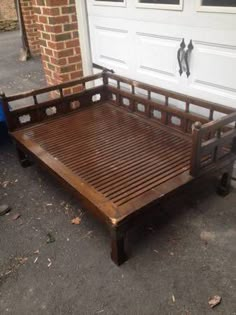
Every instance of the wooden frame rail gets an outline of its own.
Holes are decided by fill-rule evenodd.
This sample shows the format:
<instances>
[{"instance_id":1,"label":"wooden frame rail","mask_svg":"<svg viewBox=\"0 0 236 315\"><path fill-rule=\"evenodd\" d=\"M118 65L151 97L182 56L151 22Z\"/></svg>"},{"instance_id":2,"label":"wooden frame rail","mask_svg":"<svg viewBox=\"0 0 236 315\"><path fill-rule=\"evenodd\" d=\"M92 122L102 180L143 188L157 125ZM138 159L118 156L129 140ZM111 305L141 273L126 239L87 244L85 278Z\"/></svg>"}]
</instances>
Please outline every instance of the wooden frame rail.
<instances>
[{"instance_id":1,"label":"wooden frame rail","mask_svg":"<svg viewBox=\"0 0 236 315\"><path fill-rule=\"evenodd\" d=\"M9 130L12 131L28 125L42 121L53 117L71 112L90 104L101 102L107 99L107 93L104 84L100 85L90 88L86 88L86 83L94 82L96 80L100 79L104 80L103 73L100 73L95 75L89 76L76 80L31 91L7 97L3 92L0 95L3 105L4 113L5 113ZM28 98L32 98L32 104L16 109L10 109L10 103L16 101ZM52 92L58 92L58 97L42 102L38 102L39 95ZM64 90L77 85L81 85L81 92L76 93L69 95L64 95Z\"/></svg>"},{"instance_id":2,"label":"wooden frame rail","mask_svg":"<svg viewBox=\"0 0 236 315\"><path fill-rule=\"evenodd\" d=\"M200 122L195 122L193 130L193 137L192 150L191 161L190 174L193 176L199 176L204 170L206 166L213 165L223 159L233 154L236 155L236 112L235 112L223 118L208 123L202 126Z\"/></svg>"},{"instance_id":3,"label":"wooden frame rail","mask_svg":"<svg viewBox=\"0 0 236 315\"><path fill-rule=\"evenodd\" d=\"M193 97L174 92L154 86L133 80L111 73L105 72L104 75L106 77L105 82L110 93L113 103L130 111L135 112L140 115L144 115L163 124L179 130L185 133L191 134L192 132L193 125L197 120L204 124L210 121L214 120L215 114L226 115L233 113L236 109L226 106L220 105ZM209 113L204 115L200 114L201 110ZM172 103L181 103L179 107ZM194 112L192 107L196 107Z\"/></svg>"}]
</instances>

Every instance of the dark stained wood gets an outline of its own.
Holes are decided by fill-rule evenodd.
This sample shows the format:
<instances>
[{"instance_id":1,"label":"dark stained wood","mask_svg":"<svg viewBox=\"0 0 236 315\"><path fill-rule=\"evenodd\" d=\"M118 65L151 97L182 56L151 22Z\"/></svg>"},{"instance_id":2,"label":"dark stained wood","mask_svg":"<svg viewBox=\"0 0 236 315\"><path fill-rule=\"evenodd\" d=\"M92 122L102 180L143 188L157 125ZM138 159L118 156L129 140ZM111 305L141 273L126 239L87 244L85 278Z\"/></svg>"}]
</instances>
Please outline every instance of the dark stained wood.
<instances>
[{"instance_id":1,"label":"dark stained wood","mask_svg":"<svg viewBox=\"0 0 236 315\"><path fill-rule=\"evenodd\" d=\"M218 171L223 175L218 191L224 194L228 193L233 162L236 158L236 110L231 108L176 93L109 73L105 71L97 75L87 77L74 81L8 97L1 93L1 97L11 135L15 142L22 166L28 166L33 159L45 168L67 187L75 193L85 207L89 210L108 227L111 233L111 257L118 266L126 260L125 245L125 234L138 217L141 222L144 215L148 215L150 206L158 202L184 185L189 183L197 177ZM10 110L9 102L32 97L32 104L28 104L23 108ZM58 91L58 98L39 103L39 94ZM83 91L70 95L63 95L63 89L79 84L83 87ZM192 104L209 111L205 117L192 111ZM98 79L101 81L93 87L87 88L87 83L92 83ZM182 108L173 105L173 100L182 102ZM220 114L224 117L214 121L215 114Z\"/></svg>"}]
</instances>

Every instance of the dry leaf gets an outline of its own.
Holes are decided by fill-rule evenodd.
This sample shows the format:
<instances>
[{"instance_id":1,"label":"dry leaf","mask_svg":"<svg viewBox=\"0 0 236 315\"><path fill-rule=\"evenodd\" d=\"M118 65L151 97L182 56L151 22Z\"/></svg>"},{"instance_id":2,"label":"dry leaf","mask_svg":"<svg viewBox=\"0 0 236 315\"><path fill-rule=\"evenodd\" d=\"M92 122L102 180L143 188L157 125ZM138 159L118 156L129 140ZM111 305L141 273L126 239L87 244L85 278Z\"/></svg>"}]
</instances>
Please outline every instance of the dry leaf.
<instances>
[{"instance_id":1,"label":"dry leaf","mask_svg":"<svg viewBox=\"0 0 236 315\"><path fill-rule=\"evenodd\" d=\"M37 250L33 253L35 254L39 254L39 250Z\"/></svg>"},{"instance_id":2,"label":"dry leaf","mask_svg":"<svg viewBox=\"0 0 236 315\"><path fill-rule=\"evenodd\" d=\"M172 293L172 300L174 304L176 301L175 297Z\"/></svg>"},{"instance_id":3,"label":"dry leaf","mask_svg":"<svg viewBox=\"0 0 236 315\"><path fill-rule=\"evenodd\" d=\"M17 214L13 215L12 220L18 220L16 219L20 218L21 214L19 213L15 213Z\"/></svg>"},{"instance_id":4,"label":"dry leaf","mask_svg":"<svg viewBox=\"0 0 236 315\"><path fill-rule=\"evenodd\" d=\"M81 223L81 219L78 217L77 217L71 220L72 225L73 224L78 225Z\"/></svg>"},{"instance_id":5,"label":"dry leaf","mask_svg":"<svg viewBox=\"0 0 236 315\"><path fill-rule=\"evenodd\" d=\"M38 259L38 257L36 257L34 261L34 263L36 263Z\"/></svg>"},{"instance_id":6,"label":"dry leaf","mask_svg":"<svg viewBox=\"0 0 236 315\"><path fill-rule=\"evenodd\" d=\"M6 188L8 186L9 182L10 181L4 181L2 184L3 188Z\"/></svg>"},{"instance_id":7,"label":"dry leaf","mask_svg":"<svg viewBox=\"0 0 236 315\"><path fill-rule=\"evenodd\" d=\"M213 308L217 305L221 303L222 298L220 296L216 295L212 297L210 297L210 299L208 301L209 306L212 308Z\"/></svg>"},{"instance_id":8,"label":"dry leaf","mask_svg":"<svg viewBox=\"0 0 236 315\"><path fill-rule=\"evenodd\" d=\"M19 262L21 264L25 264L28 259L27 257L16 257L15 260Z\"/></svg>"}]
</instances>

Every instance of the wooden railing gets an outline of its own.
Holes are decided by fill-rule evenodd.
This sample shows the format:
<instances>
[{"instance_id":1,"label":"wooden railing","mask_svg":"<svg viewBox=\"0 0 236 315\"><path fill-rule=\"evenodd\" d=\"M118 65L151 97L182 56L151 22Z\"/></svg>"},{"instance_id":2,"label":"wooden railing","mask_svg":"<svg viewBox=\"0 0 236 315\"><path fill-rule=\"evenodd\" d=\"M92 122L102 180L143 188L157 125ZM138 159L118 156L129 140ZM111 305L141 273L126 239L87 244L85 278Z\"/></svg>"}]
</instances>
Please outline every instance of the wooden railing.
<instances>
[{"instance_id":1,"label":"wooden railing","mask_svg":"<svg viewBox=\"0 0 236 315\"><path fill-rule=\"evenodd\" d=\"M107 99L107 92L104 86L104 82L97 86L90 88L86 88L86 83L92 83L96 80L103 79L103 72L95 75L89 76L76 80L31 91L7 97L3 92L0 95L3 105L4 112L6 117L9 130L12 131L50 118L77 110L87 105L96 103L99 101L103 101ZM11 109L11 102L22 100L29 102L28 98L32 99L32 104L24 104L24 107L15 109ZM38 99L40 95L47 93L54 93L57 92L57 97L41 102ZM64 90L81 84L81 91L70 95L65 95Z\"/></svg>"},{"instance_id":2,"label":"wooden railing","mask_svg":"<svg viewBox=\"0 0 236 315\"><path fill-rule=\"evenodd\" d=\"M192 136L192 150L190 172L191 176L198 176L208 165L212 166L229 155L236 154L236 125L232 127L232 123L236 124L236 109L231 107L217 104L193 97L174 92L143 83L120 76L106 72L104 75L106 77L105 82L110 93L111 100L115 105L120 106L128 110L147 117L168 126L179 130ZM192 106L198 107L199 111L204 110L209 112L204 117L198 113L190 111ZM185 105L181 109L170 104L170 98L177 102L180 101ZM223 116L223 118L215 119L215 114ZM163 97L162 102L158 100L158 95Z\"/></svg>"},{"instance_id":3,"label":"wooden railing","mask_svg":"<svg viewBox=\"0 0 236 315\"><path fill-rule=\"evenodd\" d=\"M235 112L215 121L212 121L203 125L199 122L195 122L193 130L193 136L192 151L190 173L193 176L197 176L201 174L207 166L215 164L227 157L231 155L236 155L236 112Z\"/></svg>"},{"instance_id":4,"label":"wooden railing","mask_svg":"<svg viewBox=\"0 0 236 315\"><path fill-rule=\"evenodd\" d=\"M163 89L158 87L143 83L110 73L107 72L103 74L106 77L105 81L110 94L111 100L115 105L120 106L128 110L147 117L179 130L185 133L191 134L192 132L193 124L198 121L204 124L214 119L214 115L218 113L222 115L227 115L236 112L234 108L216 104L211 102ZM208 114L204 116L200 114L201 110L208 111ZM182 104L182 108L174 105L179 103L178 102ZM200 110L195 112L191 109L195 107Z\"/></svg>"},{"instance_id":5,"label":"wooden railing","mask_svg":"<svg viewBox=\"0 0 236 315\"><path fill-rule=\"evenodd\" d=\"M89 76L73 81L7 97L2 93L0 94L9 129L11 131L61 115L75 111L92 104L108 100L115 105L159 123L178 130L192 138L192 152L190 172L192 176L197 176L210 164L216 163L225 157L236 153L236 125L232 126L236 121L236 110L230 107L217 104L160 88L133 80L105 71L96 75ZM9 104L14 101L23 100L29 97L34 101L25 107L11 110ZM47 101L39 102L39 95L58 91L58 97ZM64 95L64 89L70 88L77 85L81 85L83 91L69 95ZM208 114L204 116L191 109L194 105L197 109L208 111ZM102 84L92 87L87 87L86 83L93 83L97 80L102 80ZM214 121L214 114L224 115L224 117ZM183 104L181 108L170 103L174 101Z\"/></svg>"}]
</instances>

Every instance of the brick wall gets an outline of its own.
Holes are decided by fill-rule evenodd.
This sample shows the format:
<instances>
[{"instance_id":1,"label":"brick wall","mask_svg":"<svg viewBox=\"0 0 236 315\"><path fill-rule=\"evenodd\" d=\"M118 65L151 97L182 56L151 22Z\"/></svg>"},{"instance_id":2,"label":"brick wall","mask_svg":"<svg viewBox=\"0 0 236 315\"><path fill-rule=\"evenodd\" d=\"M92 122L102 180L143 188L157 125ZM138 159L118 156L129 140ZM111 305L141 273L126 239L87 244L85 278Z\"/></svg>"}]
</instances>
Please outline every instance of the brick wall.
<instances>
[{"instance_id":1,"label":"brick wall","mask_svg":"<svg viewBox=\"0 0 236 315\"><path fill-rule=\"evenodd\" d=\"M14 0L0 0L0 20L17 20L17 18L15 6Z\"/></svg>"},{"instance_id":2,"label":"brick wall","mask_svg":"<svg viewBox=\"0 0 236 315\"><path fill-rule=\"evenodd\" d=\"M32 0L20 0L22 13L28 40L30 51L32 55L36 55L40 54L39 34L37 28L36 21L36 17L35 17L33 5Z\"/></svg>"},{"instance_id":3,"label":"brick wall","mask_svg":"<svg viewBox=\"0 0 236 315\"><path fill-rule=\"evenodd\" d=\"M37 26L39 34L42 59L47 81L50 85L76 79L83 75L79 40L78 27L76 13L75 0L33 0L33 3ZM80 90L80 85L70 90L65 91L66 94Z\"/></svg>"}]
</instances>

